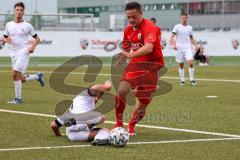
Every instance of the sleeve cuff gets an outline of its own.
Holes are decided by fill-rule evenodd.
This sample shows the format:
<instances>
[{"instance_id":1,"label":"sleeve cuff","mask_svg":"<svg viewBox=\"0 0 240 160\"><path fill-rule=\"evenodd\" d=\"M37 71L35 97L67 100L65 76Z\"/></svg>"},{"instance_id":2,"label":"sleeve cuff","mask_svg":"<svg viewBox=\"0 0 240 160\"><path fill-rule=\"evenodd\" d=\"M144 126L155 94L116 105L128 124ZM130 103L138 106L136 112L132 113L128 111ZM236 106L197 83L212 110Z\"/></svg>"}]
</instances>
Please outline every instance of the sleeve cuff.
<instances>
[{"instance_id":1,"label":"sleeve cuff","mask_svg":"<svg viewBox=\"0 0 240 160\"><path fill-rule=\"evenodd\" d=\"M36 39L36 38L38 35L36 33L35 35L31 36Z\"/></svg>"}]
</instances>

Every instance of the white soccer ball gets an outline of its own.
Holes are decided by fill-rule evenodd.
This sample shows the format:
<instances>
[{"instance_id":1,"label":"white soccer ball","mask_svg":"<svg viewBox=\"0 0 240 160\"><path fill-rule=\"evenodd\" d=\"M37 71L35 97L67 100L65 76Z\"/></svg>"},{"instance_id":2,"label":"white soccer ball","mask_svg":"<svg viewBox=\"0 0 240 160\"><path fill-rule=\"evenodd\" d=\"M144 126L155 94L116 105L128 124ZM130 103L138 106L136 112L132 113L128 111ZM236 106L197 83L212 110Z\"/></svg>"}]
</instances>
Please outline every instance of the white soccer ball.
<instances>
[{"instance_id":1,"label":"white soccer ball","mask_svg":"<svg viewBox=\"0 0 240 160\"><path fill-rule=\"evenodd\" d=\"M109 140L111 145L115 147L122 147L126 145L129 140L129 135L126 129L125 129L121 127L117 127L110 131L110 136Z\"/></svg>"}]
</instances>

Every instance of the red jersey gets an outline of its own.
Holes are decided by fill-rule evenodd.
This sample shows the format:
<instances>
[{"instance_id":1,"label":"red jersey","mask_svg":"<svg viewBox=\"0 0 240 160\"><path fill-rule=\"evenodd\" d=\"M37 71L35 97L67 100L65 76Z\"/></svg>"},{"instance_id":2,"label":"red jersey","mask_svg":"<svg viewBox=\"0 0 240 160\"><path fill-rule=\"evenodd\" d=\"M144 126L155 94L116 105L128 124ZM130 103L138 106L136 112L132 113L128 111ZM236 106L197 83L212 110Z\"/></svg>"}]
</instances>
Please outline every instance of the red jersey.
<instances>
[{"instance_id":1,"label":"red jersey","mask_svg":"<svg viewBox=\"0 0 240 160\"><path fill-rule=\"evenodd\" d=\"M160 36L160 40L161 38L161 29L157 26L156 25L158 35Z\"/></svg>"},{"instance_id":2,"label":"red jersey","mask_svg":"<svg viewBox=\"0 0 240 160\"><path fill-rule=\"evenodd\" d=\"M129 50L135 51L144 46L144 44L149 43L153 43L153 52L146 55L134 58L131 58L131 59L130 63L141 62L154 62L164 65L164 62L160 40L159 32L156 26L150 21L146 19L143 19L141 24L140 28L139 28L135 30L133 26L129 25L125 28L124 33L123 43L122 48L126 50L131 51Z\"/></svg>"}]
</instances>

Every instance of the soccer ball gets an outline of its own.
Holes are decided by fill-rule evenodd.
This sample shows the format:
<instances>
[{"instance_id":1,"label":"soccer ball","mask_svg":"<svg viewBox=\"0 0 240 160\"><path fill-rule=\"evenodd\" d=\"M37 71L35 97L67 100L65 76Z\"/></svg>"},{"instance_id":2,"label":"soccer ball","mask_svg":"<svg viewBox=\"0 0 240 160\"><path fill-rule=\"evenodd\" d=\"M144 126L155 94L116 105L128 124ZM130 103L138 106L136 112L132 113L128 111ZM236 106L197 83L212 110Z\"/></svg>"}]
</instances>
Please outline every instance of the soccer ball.
<instances>
[{"instance_id":1,"label":"soccer ball","mask_svg":"<svg viewBox=\"0 0 240 160\"><path fill-rule=\"evenodd\" d=\"M109 141L112 146L117 147L124 147L127 143L129 140L129 135L127 131L123 128L121 127L117 127L110 131L110 136Z\"/></svg>"}]
</instances>

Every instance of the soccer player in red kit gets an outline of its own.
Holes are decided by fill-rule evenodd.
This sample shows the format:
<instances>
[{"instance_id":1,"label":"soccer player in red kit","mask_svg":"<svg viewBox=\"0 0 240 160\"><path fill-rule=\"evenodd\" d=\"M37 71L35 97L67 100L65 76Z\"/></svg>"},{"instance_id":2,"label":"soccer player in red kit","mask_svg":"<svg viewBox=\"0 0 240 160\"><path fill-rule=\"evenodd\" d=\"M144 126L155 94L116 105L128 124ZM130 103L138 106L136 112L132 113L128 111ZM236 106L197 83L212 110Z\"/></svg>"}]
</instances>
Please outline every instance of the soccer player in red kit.
<instances>
[{"instance_id":1,"label":"soccer player in red kit","mask_svg":"<svg viewBox=\"0 0 240 160\"><path fill-rule=\"evenodd\" d=\"M157 30L155 25L150 21L142 17L142 12L140 4L136 2L131 2L125 5L125 11L129 24L124 30L123 47L122 45L123 50L119 55L115 64L115 68L122 64L122 61L129 59L129 63L124 70L121 79L117 93L115 97L115 101L116 123L114 127L123 127L123 115L126 103L126 97L132 88L133 89L137 98L137 102L135 108L135 110L128 125L128 131L130 135L135 135L135 125L144 117L146 109L148 105L151 101L152 95L156 89L159 76L158 74L160 69L164 66L164 62L160 42L160 37Z\"/></svg>"},{"instance_id":2,"label":"soccer player in red kit","mask_svg":"<svg viewBox=\"0 0 240 160\"><path fill-rule=\"evenodd\" d=\"M160 36L160 42L161 40L161 31L160 26L159 28L156 24L157 20L154 18L149 19L152 21L152 22L157 28L158 35Z\"/></svg>"}]
</instances>

